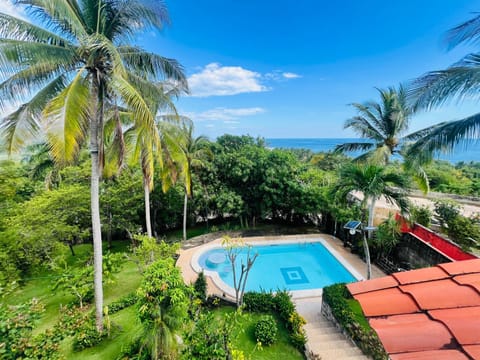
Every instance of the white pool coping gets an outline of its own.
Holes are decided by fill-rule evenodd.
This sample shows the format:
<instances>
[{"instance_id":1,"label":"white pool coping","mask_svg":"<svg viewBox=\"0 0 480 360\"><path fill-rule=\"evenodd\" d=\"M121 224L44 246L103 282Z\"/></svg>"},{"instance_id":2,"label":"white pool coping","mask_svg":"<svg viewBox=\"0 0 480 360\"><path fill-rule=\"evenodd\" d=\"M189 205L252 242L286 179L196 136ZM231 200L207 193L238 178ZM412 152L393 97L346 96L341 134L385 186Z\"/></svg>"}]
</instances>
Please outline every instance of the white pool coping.
<instances>
[{"instance_id":1,"label":"white pool coping","mask_svg":"<svg viewBox=\"0 0 480 360\"><path fill-rule=\"evenodd\" d=\"M329 244L323 237L313 237L283 239L275 240L264 240L244 239L242 246L275 245L281 244L310 243L321 243L339 263L350 272L351 275L358 281L364 280L364 277L345 259L334 249ZM220 277L218 272L204 269L199 265L199 259L202 254L210 250L223 248L220 244L216 243L217 244L208 244L204 245L194 253L190 260L190 264L194 271L198 273L203 271L205 275L210 277L214 283L222 292L231 297L235 298L235 289L224 282ZM288 290L294 299L314 297L322 296L323 288L314 288L316 289L294 290Z\"/></svg>"}]
</instances>

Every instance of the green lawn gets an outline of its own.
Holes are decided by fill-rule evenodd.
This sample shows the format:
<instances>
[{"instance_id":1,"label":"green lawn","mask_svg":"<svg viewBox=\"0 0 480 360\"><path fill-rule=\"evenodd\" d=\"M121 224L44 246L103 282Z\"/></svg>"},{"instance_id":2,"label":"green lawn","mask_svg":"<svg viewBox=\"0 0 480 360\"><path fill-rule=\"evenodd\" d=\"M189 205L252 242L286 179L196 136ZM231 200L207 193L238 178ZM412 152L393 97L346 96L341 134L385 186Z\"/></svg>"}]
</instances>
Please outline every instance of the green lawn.
<instances>
[{"instance_id":1,"label":"green lawn","mask_svg":"<svg viewBox=\"0 0 480 360\"><path fill-rule=\"evenodd\" d=\"M78 352L72 352L72 338L68 338L62 343L60 351L63 356L68 360L114 360L120 353L122 346L130 343L137 333L141 331L141 325L136 314L136 306L132 306L110 316L112 324L112 332L111 337L104 340L97 346Z\"/></svg>"},{"instance_id":2,"label":"green lawn","mask_svg":"<svg viewBox=\"0 0 480 360\"><path fill-rule=\"evenodd\" d=\"M254 336L254 327L257 321L261 318L263 314L244 312L239 320L238 325L234 331L232 342L234 348L244 352L245 358L253 360L304 360L304 355L290 344L288 333L282 323L277 318L278 329L277 340L273 345L258 348ZM221 317L236 310L232 307L227 306L214 310L216 316Z\"/></svg>"},{"instance_id":3,"label":"green lawn","mask_svg":"<svg viewBox=\"0 0 480 360\"><path fill-rule=\"evenodd\" d=\"M59 272L45 272L40 274L31 275L24 285L18 289L15 293L6 300L9 304L17 304L26 302L33 298L39 299L45 306L45 310L33 332L34 336L54 326L58 319L60 306L68 303L74 300L74 296L59 290L54 291L53 287L59 275ZM116 276L116 283L105 286L104 291L104 303L108 304L121 297L136 290L140 284L141 276L135 264L126 260L120 272ZM75 256L68 255L65 261L71 266L83 266L85 260L90 256L92 249L91 244L84 244L75 246ZM124 251L128 243L124 242L114 242L112 251Z\"/></svg>"}]
</instances>

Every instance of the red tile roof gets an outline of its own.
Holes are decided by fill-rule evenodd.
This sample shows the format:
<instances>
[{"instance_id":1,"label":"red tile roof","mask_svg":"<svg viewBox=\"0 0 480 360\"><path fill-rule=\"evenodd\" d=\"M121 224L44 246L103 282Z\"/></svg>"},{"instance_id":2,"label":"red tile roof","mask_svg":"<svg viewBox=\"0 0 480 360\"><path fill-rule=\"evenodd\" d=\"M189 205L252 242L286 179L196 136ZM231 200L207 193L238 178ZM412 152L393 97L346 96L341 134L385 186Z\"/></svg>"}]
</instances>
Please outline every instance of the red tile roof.
<instances>
[{"instance_id":1,"label":"red tile roof","mask_svg":"<svg viewBox=\"0 0 480 360\"><path fill-rule=\"evenodd\" d=\"M441 360L480 359L480 259L443 264L430 268L397 273L381 278L347 285L348 289L359 302L372 327L377 333L392 360L413 360L436 359Z\"/></svg>"}]
</instances>

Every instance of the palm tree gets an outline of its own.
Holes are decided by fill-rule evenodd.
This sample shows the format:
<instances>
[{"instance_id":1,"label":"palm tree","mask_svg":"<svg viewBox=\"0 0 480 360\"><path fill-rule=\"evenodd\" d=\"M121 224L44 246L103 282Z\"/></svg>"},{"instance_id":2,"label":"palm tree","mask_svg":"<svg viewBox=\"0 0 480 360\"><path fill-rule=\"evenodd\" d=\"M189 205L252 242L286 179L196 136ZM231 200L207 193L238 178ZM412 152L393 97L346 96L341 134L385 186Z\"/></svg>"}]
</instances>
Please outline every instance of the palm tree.
<instances>
[{"instance_id":1,"label":"palm tree","mask_svg":"<svg viewBox=\"0 0 480 360\"><path fill-rule=\"evenodd\" d=\"M183 240L185 241L187 237L186 227L187 225L187 210L188 198L192 196L192 170L200 168L205 165L204 161L208 158L211 158L213 155L211 151L208 147L209 141L205 136L194 137L194 126L191 120L184 118L181 128L180 139L179 145L183 156L182 162L179 164L181 169L181 175L183 176L185 193L184 198L183 227Z\"/></svg>"},{"instance_id":2,"label":"palm tree","mask_svg":"<svg viewBox=\"0 0 480 360\"><path fill-rule=\"evenodd\" d=\"M128 45L128 40L140 31L150 28L159 29L168 20L166 10L162 2L111 0L16 0L18 4L26 5L28 10L36 19L44 24L44 28L0 12L0 73L8 78L0 84L0 108L4 109L7 104L21 104L18 109L4 118L1 124L1 131L10 152L15 151L44 128L52 157L59 164L64 164L72 161L88 136L91 161L91 206L94 253L94 282L97 330L103 329L102 248L99 203L99 182L103 160L103 135L105 110L112 101L120 101L135 114L135 125L147 133L156 125L144 95L152 99L159 90L149 82L166 76L180 82L187 82L177 61L146 52L140 48Z\"/></svg>"},{"instance_id":3,"label":"palm tree","mask_svg":"<svg viewBox=\"0 0 480 360\"><path fill-rule=\"evenodd\" d=\"M48 144L44 143L30 145L27 149L28 154L23 160L30 169L30 175L33 180L43 180L47 191L59 185L61 178L58 167L50 156Z\"/></svg>"},{"instance_id":4,"label":"palm tree","mask_svg":"<svg viewBox=\"0 0 480 360\"><path fill-rule=\"evenodd\" d=\"M369 101L362 104L358 103L351 104L357 110L358 115L346 121L344 127L352 129L363 138L368 139L368 142L354 142L341 144L336 147L335 152L365 151L365 153L356 158L355 161L366 161L382 165L388 164L391 157L396 154L404 157L404 166L407 171L411 172L424 192L428 192L428 179L421 163L406 156L408 148L411 142L424 136L430 129L423 130L410 134L406 134L413 111L408 105L404 87L400 85L398 89L391 87L387 89L377 89L380 96L380 102Z\"/></svg>"},{"instance_id":5,"label":"palm tree","mask_svg":"<svg viewBox=\"0 0 480 360\"><path fill-rule=\"evenodd\" d=\"M398 205L402 212L409 210L407 197L409 185L404 176L394 173L386 172L385 168L377 165L352 163L343 167L340 172L340 177L338 182L334 189L338 196L342 199L346 199L348 194L353 191L359 191L364 195L361 204L364 214L368 213L368 228L373 228L375 202L383 196L388 202ZM364 235L364 248L367 265L367 277L370 278L371 272L370 253L367 239ZM371 231L369 231L369 239L371 236Z\"/></svg>"},{"instance_id":6,"label":"palm tree","mask_svg":"<svg viewBox=\"0 0 480 360\"><path fill-rule=\"evenodd\" d=\"M452 101L460 102L465 99L479 99L478 92L480 88L480 79L478 75L480 68L480 52L475 52L467 55L459 61L446 69L428 72L411 83L409 89L409 97L416 108L428 110ZM460 120L443 122L433 126L430 132L421 138L411 147L410 152L418 154L426 159L431 158L434 151L452 151L455 146L461 142L480 138L480 112ZM461 44L477 44L480 39L480 14L452 29L447 33L446 40L449 50Z\"/></svg>"}]
</instances>

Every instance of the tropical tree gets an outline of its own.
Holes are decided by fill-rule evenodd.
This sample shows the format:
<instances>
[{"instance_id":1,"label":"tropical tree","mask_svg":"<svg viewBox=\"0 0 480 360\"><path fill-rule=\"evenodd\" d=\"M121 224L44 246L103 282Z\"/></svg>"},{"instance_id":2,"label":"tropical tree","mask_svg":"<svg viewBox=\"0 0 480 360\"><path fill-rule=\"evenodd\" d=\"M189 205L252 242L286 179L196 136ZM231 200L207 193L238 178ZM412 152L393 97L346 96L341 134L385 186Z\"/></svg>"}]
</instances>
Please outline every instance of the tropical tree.
<instances>
[{"instance_id":1,"label":"tropical tree","mask_svg":"<svg viewBox=\"0 0 480 360\"><path fill-rule=\"evenodd\" d=\"M403 213L408 210L408 201L407 197L409 185L406 179L401 175L395 173L387 172L384 167L371 164L358 164L354 163L344 166L340 171L340 177L334 190L341 199L346 199L348 194L353 191L357 191L363 194L361 205L364 215L368 213L368 219L367 224L368 228L373 228L375 204L382 196L389 202L397 205ZM367 265L367 277L370 278L371 274L371 268L369 247L367 239L364 233L364 248ZM371 232L369 229L369 238L371 237ZM361 221L365 224L365 218Z\"/></svg>"},{"instance_id":2,"label":"tropical tree","mask_svg":"<svg viewBox=\"0 0 480 360\"><path fill-rule=\"evenodd\" d=\"M181 174L183 178L185 191L184 196L183 225L183 240L186 240L187 236L186 230L187 224L187 210L188 198L192 196L192 170L200 168L205 166L205 161L213 156L213 154L209 148L209 140L204 136L194 136L194 126L192 121L185 118L180 128L181 130L179 138L180 142L179 143L181 153L183 154L182 161L179 165L181 169Z\"/></svg>"},{"instance_id":3,"label":"tropical tree","mask_svg":"<svg viewBox=\"0 0 480 360\"><path fill-rule=\"evenodd\" d=\"M416 108L429 110L453 101L460 102L466 99L479 99L480 79L478 75L480 68L480 51L469 54L446 69L428 72L412 82L409 87L409 97ZM432 127L430 131L422 137L410 148L410 152L426 159L431 158L435 151L452 151L455 146L461 142L466 142L480 138L480 112L459 120L442 122ZM459 25L447 32L446 37L448 48L452 49L462 44L478 44L480 40L480 14Z\"/></svg>"},{"instance_id":4,"label":"tropical tree","mask_svg":"<svg viewBox=\"0 0 480 360\"><path fill-rule=\"evenodd\" d=\"M407 135L410 119L413 113L413 108L408 105L405 88L401 85L396 89L391 87L387 89L377 89L380 96L380 102L369 101L364 103L353 103L352 106L357 110L358 115L345 121L344 128L350 128L362 137L369 140L362 142L353 142L341 144L336 147L335 152L366 151L354 160L359 161L369 161L376 164L385 165L389 163L390 158L394 155L405 157L404 165L407 170L412 172L423 191L428 192L428 178L420 163L406 156L409 143L428 134L429 128Z\"/></svg>"},{"instance_id":5,"label":"tropical tree","mask_svg":"<svg viewBox=\"0 0 480 360\"><path fill-rule=\"evenodd\" d=\"M154 142L159 140L152 130L155 126L154 117L144 97L152 98L159 93L158 87L150 85L152 80L168 77L180 82L187 82L180 66L175 60L167 59L127 43L135 34L149 28L160 29L168 19L164 3L139 0L126 1L122 0L16 0L17 4L25 5L27 9L44 27L4 14L0 12L0 76L7 79L0 84L0 108L4 110L7 104L20 104L17 109L2 120L1 129L7 148L11 152L19 148L44 128L52 156L57 163L64 164L72 161L88 137L91 161L91 209L94 250L94 269L96 324L99 331L103 328L102 250L99 203L99 182L103 160L103 137L105 109L113 102L119 101L135 114L134 122L141 131L152 134Z\"/></svg>"}]
</instances>

